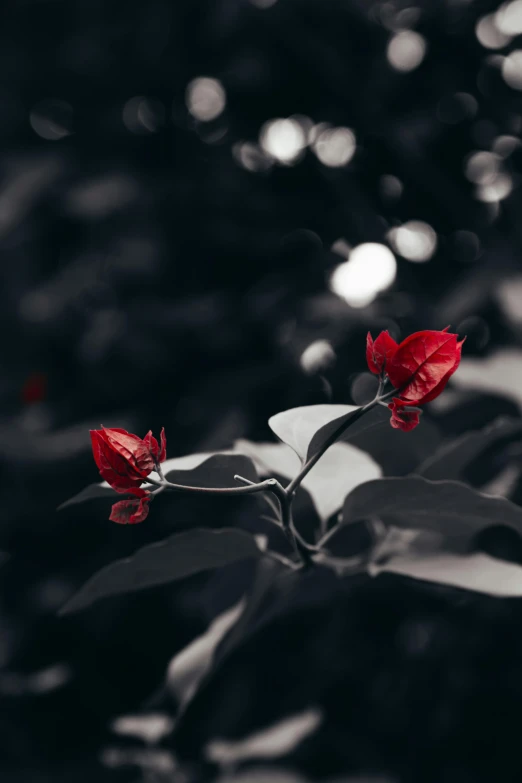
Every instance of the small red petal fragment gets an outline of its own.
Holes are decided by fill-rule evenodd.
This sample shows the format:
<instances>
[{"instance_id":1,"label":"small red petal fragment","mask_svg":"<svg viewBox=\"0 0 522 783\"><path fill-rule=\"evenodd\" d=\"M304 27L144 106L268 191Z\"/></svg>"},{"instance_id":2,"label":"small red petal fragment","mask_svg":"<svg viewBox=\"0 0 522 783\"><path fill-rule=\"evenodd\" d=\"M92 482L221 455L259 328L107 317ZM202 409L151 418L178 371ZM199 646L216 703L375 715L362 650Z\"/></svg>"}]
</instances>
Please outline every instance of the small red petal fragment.
<instances>
[{"instance_id":1,"label":"small red petal fragment","mask_svg":"<svg viewBox=\"0 0 522 783\"><path fill-rule=\"evenodd\" d=\"M22 402L27 405L29 405L43 401L45 399L47 392L47 377L44 373L36 372L28 376L23 385L21 392Z\"/></svg>"},{"instance_id":2,"label":"small red petal fragment","mask_svg":"<svg viewBox=\"0 0 522 783\"><path fill-rule=\"evenodd\" d=\"M160 435L160 439L161 447L159 457L159 462L161 463L165 461L167 456L166 451L166 440L165 429L163 426Z\"/></svg>"},{"instance_id":3,"label":"small red petal fragment","mask_svg":"<svg viewBox=\"0 0 522 783\"><path fill-rule=\"evenodd\" d=\"M159 450L159 445L157 440L152 434L150 429L144 438L143 441L149 450L153 457L155 462L159 461L158 460Z\"/></svg>"},{"instance_id":4,"label":"small red petal fragment","mask_svg":"<svg viewBox=\"0 0 522 783\"><path fill-rule=\"evenodd\" d=\"M407 432L412 430L419 424L420 416L420 410L409 408L404 405L403 401L397 398L393 398L393 402L388 405L388 408L392 411L392 415L390 421L392 427Z\"/></svg>"},{"instance_id":5,"label":"small red petal fragment","mask_svg":"<svg viewBox=\"0 0 522 783\"><path fill-rule=\"evenodd\" d=\"M136 524L142 522L148 516L149 510L149 498L123 500L113 504L109 519L119 524Z\"/></svg>"},{"instance_id":6,"label":"small red petal fragment","mask_svg":"<svg viewBox=\"0 0 522 783\"><path fill-rule=\"evenodd\" d=\"M370 332L368 332L366 342L366 358L368 367L372 373L377 374L381 373L375 362L373 352L373 348L374 344L373 339Z\"/></svg>"}]
</instances>

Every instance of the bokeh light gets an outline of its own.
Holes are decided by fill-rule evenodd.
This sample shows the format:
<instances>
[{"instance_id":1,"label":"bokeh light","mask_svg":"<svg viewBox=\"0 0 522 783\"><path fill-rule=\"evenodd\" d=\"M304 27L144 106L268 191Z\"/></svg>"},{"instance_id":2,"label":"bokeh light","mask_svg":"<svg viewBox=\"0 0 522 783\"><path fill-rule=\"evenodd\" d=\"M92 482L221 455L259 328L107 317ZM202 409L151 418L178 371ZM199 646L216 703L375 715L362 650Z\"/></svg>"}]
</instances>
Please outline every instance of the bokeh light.
<instances>
[{"instance_id":1,"label":"bokeh light","mask_svg":"<svg viewBox=\"0 0 522 783\"><path fill-rule=\"evenodd\" d=\"M493 152L503 158L507 158L513 152L522 145L522 142L517 137L510 135L500 135L494 140L492 147Z\"/></svg>"},{"instance_id":2,"label":"bokeh light","mask_svg":"<svg viewBox=\"0 0 522 783\"><path fill-rule=\"evenodd\" d=\"M379 184L382 197L390 201L394 201L400 198L403 192L404 186L400 179L393 175L383 175L380 179Z\"/></svg>"},{"instance_id":3,"label":"bokeh light","mask_svg":"<svg viewBox=\"0 0 522 783\"><path fill-rule=\"evenodd\" d=\"M306 134L303 128L296 118L278 118L269 121L264 124L261 129L259 139L262 149L273 158L283 164L290 164L296 161L301 155L306 146L307 140Z\"/></svg>"},{"instance_id":4,"label":"bokeh light","mask_svg":"<svg viewBox=\"0 0 522 783\"><path fill-rule=\"evenodd\" d=\"M476 113L478 109L478 102L471 94L463 92L458 92L444 96L440 101L437 108L437 116L443 122L449 124L455 124L469 118L473 117Z\"/></svg>"},{"instance_id":5,"label":"bokeh light","mask_svg":"<svg viewBox=\"0 0 522 783\"><path fill-rule=\"evenodd\" d=\"M234 157L241 166L251 172L260 172L265 171L272 166L272 160L267 157L258 145L250 142L239 142L233 145L233 153Z\"/></svg>"},{"instance_id":6,"label":"bokeh light","mask_svg":"<svg viewBox=\"0 0 522 783\"><path fill-rule=\"evenodd\" d=\"M495 24L498 31L508 37L510 37L522 34L522 0L512 0L512 2L503 3L498 9L495 15Z\"/></svg>"},{"instance_id":7,"label":"bokeh light","mask_svg":"<svg viewBox=\"0 0 522 783\"><path fill-rule=\"evenodd\" d=\"M333 271L330 281L331 290L346 301L351 307L361 308L366 306L372 302L380 292L391 286L395 279L397 268L396 260L391 250L384 245L377 243L364 243L354 248L350 253L348 260L341 264Z\"/></svg>"},{"instance_id":8,"label":"bokeh light","mask_svg":"<svg viewBox=\"0 0 522 783\"><path fill-rule=\"evenodd\" d=\"M425 56L427 47L426 41L423 36L414 31L408 30L403 30L398 32L390 39L387 49L387 58L389 63L395 70L406 73L415 70L422 62Z\"/></svg>"},{"instance_id":9,"label":"bokeh light","mask_svg":"<svg viewBox=\"0 0 522 783\"><path fill-rule=\"evenodd\" d=\"M198 77L189 83L186 90L186 105L191 115L196 119L205 122L213 120L219 116L224 110L226 103L226 93L220 81L216 79L207 77Z\"/></svg>"},{"instance_id":10,"label":"bokeh light","mask_svg":"<svg viewBox=\"0 0 522 783\"><path fill-rule=\"evenodd\" d=\"M303 352L300 358L300 365L304 372L311 375L323 372L332 367L336 360L336 354L330 342L323 339L319 339L310 344Z\"/></svg>"},{"instance_id":11,"label":"bokeh light","mask_svg":"<svg viewBox=\"0 0 522 783\"><path fill-rule=\"evenodd\" d=\"M522 275L517 275L501 280L497 285L495 291L496 297L500 304L505 315L510 322L518 327L522 327Z\"/></svg>"},{"instance_id":12,"label":"bokeh light","mask_svg":"<svg viewBox=\"0 0 522 783\"><path fill-rule=\"evenodd\" d=\"M163 105L160 101L142 96L134 96L126 102L123 109L122 116L123 122L127 129L133 133L140 134L154 133L165 123L165 109Z\"/></svg>"},{"instance_id":13,"label":"bokeh light","mask_svg":"<svg viewBox=\"0 0 522 783\"><path fill-rule=\"evenodd\" d=\"M319 160L325 165L331 167L338 167L346 165L352 158L356 150L356 137L351 129L344 127L326 128L319 132L313 144L313 149Z\"/></svg>"},{"instance_id":14,"label":"bokeh light","mask_svg":"<svg viewBox=\"0 0 522 783\"><path fill-rule=\"evenodd\" d=\"M465 173L468 180L478 185L485 185L494 181L500 171L501 159L496 153L485 151L478 151L471 154L467 159L465 163Z\"/></svg>"},{"instance_id":15,"label":"bokeh light","mask_svg":"<svg viewBox=\"0 0 522 783\"><path fill-rule=\"evenodd\" d=\"M399 227L391 229L388 235L389 240L395 252L407 259L414 262L424 262L429 260L433 255L437 247L437 235L433 228L428 224L422 221L413 220L407 222Z\"/></svg>"},{"instance_id":16,"label":"bokeh light","mask_svg":"<svg viewBox=\"0 0 522 783\"><path fill-rule=\"evenodd\" d=\"M39 136L47 140L56 141L70 135L72 132L73 110L71 105L66 101L55 99L46 99L36 104L31 111L29 119L32 128Z\"/></svg>"},{"instance_id":17,"label":"bokeh light","mask_svg":"<svg viewBox=\"0 0 522 783\"><path fill-rule=\"evenodd\" d=\"M498 27L494 14L487 14L478 20L475 30L478 41L486 48L491 49L500 49L507 45L511 40L511 36L504 34Z\"/></svg>"},{"instance_id":18,"label":"bokeh light","mask_svg":"<svg viewBox=\"0 0 522 783\"><path fill-rule=\"evenodd\" d=\"M522 50L515 50L508 55L504 60L502 64L502 76L507 85L517 90L522 90Z\"/></svg>"},{"instance_id":19,"label":"bokeh light","mask_svg":"<svg viewBox=\"0 0 522 783\"><path fill-rule=\"evenodd\" d=\"M478 187L476 191L476 196L478 200L487 203L496 203L508 197L512 191L513 187L513 181L510 175L506 173L499 173L492 181Z\"/></svg>"},{"instance_id":20,"label":"bokeh light","mask_svg":"<svg viewBox=\"0 0 522 783\"><path fill-rule=\"evenodd\" d=\"M478 237L475 233L468 230L458 230L449 236L449 249L452 256L459 261L466 263L475 261L480 256L482 251L480 241Z\"/></svg>"}]
</instances>

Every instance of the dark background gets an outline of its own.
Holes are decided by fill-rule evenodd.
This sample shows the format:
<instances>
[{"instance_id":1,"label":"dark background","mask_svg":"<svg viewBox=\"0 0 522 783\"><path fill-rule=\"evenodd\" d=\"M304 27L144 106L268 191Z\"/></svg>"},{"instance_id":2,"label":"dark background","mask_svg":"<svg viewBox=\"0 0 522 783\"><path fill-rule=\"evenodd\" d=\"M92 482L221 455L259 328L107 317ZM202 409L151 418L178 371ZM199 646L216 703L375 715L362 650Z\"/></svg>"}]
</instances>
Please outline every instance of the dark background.
<instances>
[{"instance_id":1,"label":"dark background","mask_svg":"<svg viewBox=\"0 0 522 783\"><path fill-rule=\"evenodd\" d=\"M138 767L107 762L111 720L121 713L138 711L160 684L170 657L201 632L246 576L242 570L105 602L74 618L56 618L58 608L99 567L196 520L215 527L233 523L245 512L241 503L164 497L144 525L124 528L108 523L109 504L101 500L56 513L57 505L97 478L87 434L91 427L122 426L140 435L166 427L169 456L228 447L235 438L270 439L266 418L279 410L305 404L361 401L365 332L388 328L397 339L417 329L446 327L467 336L466 355L482 356L500 346L520 344L520 307L506 304L506 282L516 296L522 238L520 199L522 83L513 54L522 38L505 36L488 49L476 36L477 21L498 7L480 0L369 1L348 0L202 0L108 2L100 0L5 0L0 11L0 322L2 326L0 450L0 548L9 555L0 569L0 778L7 783L71 783L142 780ZM449 602L414 585L392 581L385 592L375 584L354 595L328 583L310 591L320 597L248 651L204 709L208 737L216 710L219 732L233 735L317 697L328 707L329 731L298 760L302 773L317 776L376 772L392 779L442 783L519 779L520 698L522 693L518 604L474 597ZM358 244L391 242L398 263L395 284L364 307L353 307L330 289L330 275ZM500 413L518 414L514 402L478 394L464 408L426 412L442 438L486 423ZM422 264L402 256L388 231L412 220L424 222L420 235L436 236L437 248ZM325 165L328 127L352 130L328 160L341 163L346 139L355 138L356 150L344 165ZM291 161L271 157L265 122L286 118L271 134L296 144ZM425 42L425 57L410 72L396 69L409 58ZM188 755L196 755L200 736L189 730ZM225 693L232 705L225 717L216 708ZM283 693L272 712L265 706L275 693ZM422 642L426 626L437 643ZM302 360L306 347L324 341Z\"/></svg>"}]
</instances>

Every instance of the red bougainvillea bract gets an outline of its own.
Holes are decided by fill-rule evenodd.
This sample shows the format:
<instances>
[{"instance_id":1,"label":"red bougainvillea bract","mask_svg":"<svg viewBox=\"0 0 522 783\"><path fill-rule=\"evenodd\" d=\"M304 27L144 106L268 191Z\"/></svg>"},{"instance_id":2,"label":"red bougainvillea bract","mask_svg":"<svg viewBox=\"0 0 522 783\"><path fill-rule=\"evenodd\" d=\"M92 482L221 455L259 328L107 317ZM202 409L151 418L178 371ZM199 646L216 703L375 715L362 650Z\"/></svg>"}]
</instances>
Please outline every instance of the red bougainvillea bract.
<instances>
[{"instance_id":1,"label":"red bougainvillea bract","mask_svg":"<svg viewBox=\"0 0 522 783\"><path fill-rule=\"evenodd\" d=\"M382 380L388 379L397 391L397 395L388 406L392 412L391 426L407 432L419 424L420 406L436 398L444 389L450 377L456 370L460 363L463 340L458 342L458 335L449 332L447 328L441 331L431 330L419 331L409 336L398 345L385 330L374 341L369 332L367 338L366 357L370 371L381 376Z\"/></svg>"}]
</instances>

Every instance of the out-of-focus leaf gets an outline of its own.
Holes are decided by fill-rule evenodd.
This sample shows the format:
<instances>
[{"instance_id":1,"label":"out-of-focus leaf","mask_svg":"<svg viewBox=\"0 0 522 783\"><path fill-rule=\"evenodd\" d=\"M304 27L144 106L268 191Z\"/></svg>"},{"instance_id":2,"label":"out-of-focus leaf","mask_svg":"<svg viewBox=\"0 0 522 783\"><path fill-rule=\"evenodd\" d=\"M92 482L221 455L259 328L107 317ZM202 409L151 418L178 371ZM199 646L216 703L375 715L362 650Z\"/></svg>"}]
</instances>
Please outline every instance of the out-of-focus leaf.
<instances>
[{"instance_id":1,"label":"out-of-focus leaf","mask_svg":"<svg viewBox=\"0 0 522 783\"><path fill-rule=\"evenodd\" d=\"M372 563L368 569L371 576L376 576L384 571L421 580L500 597L522 597L522 567L518 565L494 558L482 553L459 554L438 548L430 549L423 546L416 546L415 538L404 551L396 553L382 564Z\"/></svg>"},{"instance_id":2,"label":"out-of-focus leaf","mask_svg":"<svg viewBox=\"0 0 522 783\"><path fill-rule=\"evenodd\" d=\"M162 463L162 468L164 475L173 471L190 471L196 468L218 452L201 452L168 459ZM227 454L233 453L230 451L224 451L218 453Z\"/></svg>"},{"instance_id":3,"label":"out-of-focus leaf","mask_svg":"<svg viewBox=\"0 0 522 783\"><path fill-rule=\"evenodd\" d=\"M295 451L302 461L307 461L320 450L330 435L350 418L360 408L357 406L320 404L289 409L269 418L269 425L275 434ZM342 439L345 441L369 428L377 426L389 419L389 413L379 406L377 406L357 420L346 432Z\"/></svg>"},{"instance_id":4,"label":"out-of-focus leaf","mask_svg":"<svg viewBox=\"0 0 522 783\"><path fill-rule=\"evenodd\" d=\"M441 442L438 427L422 415L420 425L409 433L391 427L388 420L390 415L386 413L387 419L382 426L373 426L359 433L349 437L350 444L369 454L381 467L384 475L389 476L403 476L414 472L417 466L437 449ZM346 434L350 436L350 428ZM381 406L380 411L386 412Z\"/></svg>"},{"instance_id":5,"label":"out-of-focus leaf","mask_svg":"<svg viewBox=\"0 0 522 783\"><path fill-rule=\"evenodd\" d=\"M254 580L246 596L246 606L236 623L231 625L230 629L218 644L213 658L214 664L221 664L233 650L237 648L259 623L267 620L267 614L264 610L267 603L271 603L270 597L280 603L282 599L294 588L300 576L297 572L286 569L280 562L266 558L258 561Z\"/></svg>"},{"instance_id":6,"label":"out-of-focus leaf","mask_svg":"<svg viewBox=\"0 0 522 783\"><path fill-rule=\"evenodd\" d=\"M210 456L201 463L188 470L173 469L164 474L166 479L174 483L190 486L222 488L234 488L242 485L234 480L235 473L253 482L258 482L258 476L252 460L243 454L229 453L221 453Z\"/></svg>"},{"instance_id":7,"label":"out-of-focus leaf","mask_svg":"<svg viewBox=\"0 0 522 783\"><path fill-rule=\"evenodd\" d=\"M89 580L71 600L61 609L60 614L68 614L90 606L96 600L110 596L122 594L168 583L209 569L221 567L244 559L260 557L261 553L253 536L240 530L227 528L219 530L198 528L173 535L163 541L146 546L129 558L117 561L103 568Z\"/></svg>"},{"instance_id":8,"label":"out-of-focus leaf","mask_svg":"<svg viewBox=\"0 0 522 783\"><path fill-rule=\"evenodd\" d=\"M307 737L317 730L323 719L322 713L317 708L311 708L300 713L282 720L267 728L241 740L230 741L218 739L209 742L204 750L205 757L209 760L222 765L233 764L251 759L270 759L282 757L290 753Z\"/></svg>"},{"instance_id":9,"label":"out-of-focus leaf","mask_svg":"<svg viewBox=\"0 0 522 783\"><path fill-rule=\"evenodd\" d=\"M364 452L346 443L336 443L325 453L305 478L301 485L310 493L320 518L324 521L341 508L346 494L360 484L381 475L381 468L371 457ZM299 472L300 466L299 460L286 444L254 443L246 441L238 441L235 446L251 456L262 475L270 475L274 472L290 480Z\"/></svg>"},{"instance_id":10,"label":"out-of-focus leaf","mask_svg":"<svg viewBox=\"0 0 522 783\"><path fill-rule=\"evenodd\" d=\"M94 483L89 485L76 495L61 504L57 510L61 510L66 508L69 506L81 503L90 500L101 498L121 499L123 496L118 494L105 482L101 483Z\"/></svg>"},{"instance_id":11,"label":"out-of-focus leaf","mask_svg":"<svg viewBox=\"0 0 522 783\"><path fill-rule=\"evenodd\" d=\"M173 729L173 720L168 715L161 713L148 713L141 715L122 715L115 719L111 724L111 728L114 733L124 736L128 736L137 737L147 743L156 743Z\"/></svg>"},{"instance_id":12,"label":"out-of-focus leaf","mask_svg":"<svg viewBox=\"0 0 522 783\"><path fill-rule=\"evenodd\" d=\"M496 420L491 424L480 430L466 433L458 438L440 447L432 456L427 459L416 469L415 473L431 480L452 479L458 479L466 467L484 451L505 438L522 433L522 420L502 417Z\"/></svg>"},{"instance_id":13,"label":"out-of-focus leaf","mask_svg":"<svg viewBox=\"0 0 522 783\"><path fill-rule=\"evenodd\" d=\"M169 665L167 673L167 687L175 696L181 709L189 702L196 691L201 681L210 669L216 648L223 638L240 617L245 609L245 600L243 599L214 619L206 632L196 639L173 658Z\"/></svg>"},{"instance_id":14,"label":"out-of-focus leaf","mask_svg":"<svg viewBox=\"0 0 522 783\"><path fill-rule=\"evenodd\" d=\"M263 765L256 768L251 768L241 771L236 774L227 774L217 779L215 783L308 783L308 779L303 778L295 772L285 769ZM350 782L336 780L327 783L350 783ZM366 781L357 781L354 783L366 783ZM369 780L368 783L373 783Z\"/></svg>"},{"instance_id":15,"label":"out-of-focus leaf","mask_svg":"<svg viewBox=\"0 0 522 783\"><path fill-rule=\"evenodd\" d=\"M235 441L234 449L249 456L253 461L259 475L264 476L268 476L274 473L289 479L293 478L299 471L301 466L299 459L293 450L283 443L257 442L253 442L243 439Z\"/></svg>"},{"instance_id":16,"label":"out-of-focus leaf","mask_svg":"<svg viewBox=\"0 0 522 783\"><path fill-rule=\"evenodd\" d=\"M522 350L510 348L500 350L488 357L477 359L463 359L452 380L456 386L500 394L510 398L522 408Z\"/></svg>"},{"instance_id":17,"label":"out-of-focus leaf","mask_svg":"<svg viewBox=\"0 0 522 783\"><path fill-rule=\"evenodd\" d=\"M367 518L378 518L399 528L431 530L452 539L465 541L488 526L505 525L522 534L522 508L502 497L485 495L462 483L451 481L434 482L418 476L386 478L377 481L371 481L356 488L346 499L343 510L343 524Z\"/></svg>"}]
</instances>

